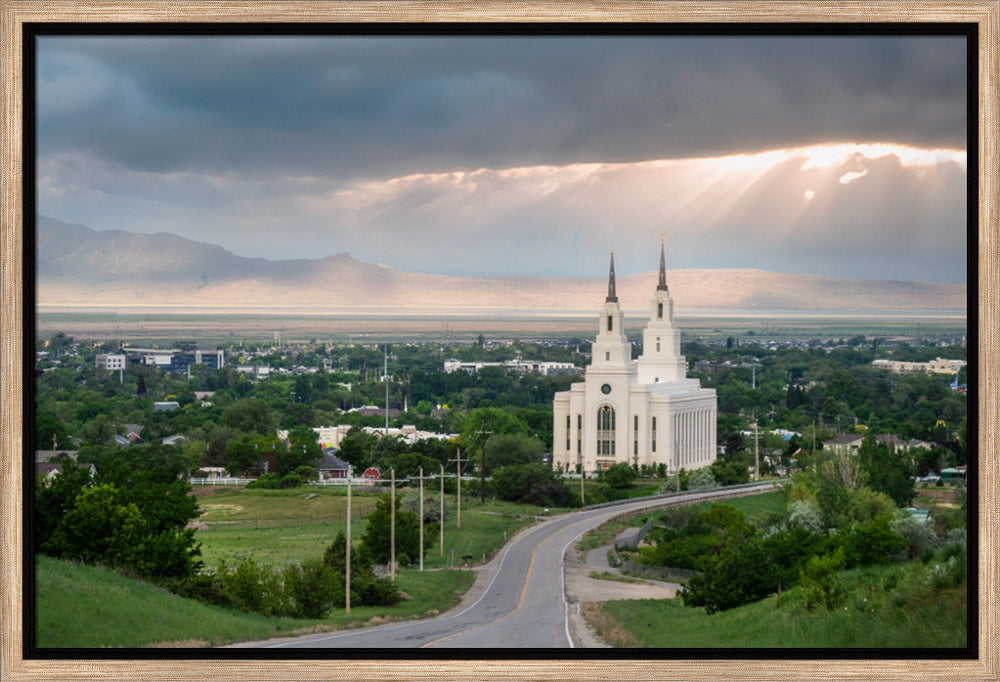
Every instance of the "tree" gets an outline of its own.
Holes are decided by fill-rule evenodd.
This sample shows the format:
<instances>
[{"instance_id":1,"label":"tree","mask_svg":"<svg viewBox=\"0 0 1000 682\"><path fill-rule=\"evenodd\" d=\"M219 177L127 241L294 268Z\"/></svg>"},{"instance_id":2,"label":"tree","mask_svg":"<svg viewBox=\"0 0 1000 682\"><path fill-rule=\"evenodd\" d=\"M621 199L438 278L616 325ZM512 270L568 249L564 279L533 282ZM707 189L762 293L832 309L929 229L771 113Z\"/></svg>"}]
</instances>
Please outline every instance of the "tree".
<instances>
[{"instance_id":1,"label":"tree","mask_svg":"<svg viewBox=\"0 0 1000 682\"><path fill-rule=\"evenodd\" d=\"M632 484L636 477L635 471L626 463L622 462L618 462L603 472L603 479L611 487L620 489L629 488Z\"/></svg>"},{"instance_id":2,"label":"tree","mask_svg":"<svg viewBox=\"0 0 1000 682\"><path fill-rule=\"evenodd\" d=\"M522 433L503 433L490 435L485 443L485 465L486 475L490 475L500 467L536 462L541 463L544 447L542 442L535 438ZM478 464L480 460L476 456L480 448L472 447L468 453L469 458Z\"/></svg>"},{"instance_id":3,"label":"tree","mask_svg":"<svg viewBox=\"0 0 1000 682\"><path fill-rule=\"evenodd\" d=\"M372 558L375 563L386 564L390 562L391 530L391 496L387 493L380 496L375 509L367 518L368 524L362 538ZM397 560L401 565L406 565L419 555L419 518L417 514L401 510L402 496L396 496L395 529L395 551ZM436 536L425 527L424 540L424 549L428 548Z\"/></svg>"},{"instance_id":4,"label":"tree","mask_svg":"<svg viewBox=\"0 0 1000 682\"><path fill-rule=\"evenodd\" d=\"M504 467L494 473L490 483L493 493L500 499L513 502L533 504L540 506L550 506L571 507L580 505L579 497L569 489L555 471L540 463Z\"/></svg>"},{"instance_id":5,"label":"tree","mask_svg":"<svg viewBox=\"0 0 1000 682\"><path fill-rule=\"evenodd\" d=\"M219 422L226 426L246 432L251 432L263 435L268 435L273 433L277 426L277 418L269 404L262 399L244 399L233 403L224 409Z\"/></svg>"},{"instance_id":6,"label":"tree","mask_svg":"<svg viewBox=\"0 0 1000 682\"><path fill-rule=\"evenodd\" d=\"M877 443L874 433L869 432L865 437L859 450L858 457L861 469L868 478L870 487L875 491L886 493L898 507L908 506L915 495L913 476L913 466L908 455L902 449L896 450L891 443Z\"/></svg>"}]
</instances>

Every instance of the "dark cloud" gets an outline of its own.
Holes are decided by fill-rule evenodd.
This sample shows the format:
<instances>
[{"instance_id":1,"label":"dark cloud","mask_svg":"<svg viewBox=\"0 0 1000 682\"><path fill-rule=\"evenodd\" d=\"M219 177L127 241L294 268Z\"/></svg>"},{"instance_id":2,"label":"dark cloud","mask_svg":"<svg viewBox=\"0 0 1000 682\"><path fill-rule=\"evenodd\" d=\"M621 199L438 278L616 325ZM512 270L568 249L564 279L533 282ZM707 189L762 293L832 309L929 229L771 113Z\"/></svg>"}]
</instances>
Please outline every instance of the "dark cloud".
<instances>
[{"instance_id":1,"label":"dark cloud","mask_svg":"<svg viewBox=\"0 0 1000 682\"><path fill-rule=\"evenodd\" d=\"M601 160L620 161L705 155L799 145L828 140L882 140L927 146L965 147L965 42L959 38L670 38L158 38L41 39L39 55L40 152L83 151L138 170L279 173L285 169L333 176L378 175L442 169Z\"/></svg>"}]
</instances>

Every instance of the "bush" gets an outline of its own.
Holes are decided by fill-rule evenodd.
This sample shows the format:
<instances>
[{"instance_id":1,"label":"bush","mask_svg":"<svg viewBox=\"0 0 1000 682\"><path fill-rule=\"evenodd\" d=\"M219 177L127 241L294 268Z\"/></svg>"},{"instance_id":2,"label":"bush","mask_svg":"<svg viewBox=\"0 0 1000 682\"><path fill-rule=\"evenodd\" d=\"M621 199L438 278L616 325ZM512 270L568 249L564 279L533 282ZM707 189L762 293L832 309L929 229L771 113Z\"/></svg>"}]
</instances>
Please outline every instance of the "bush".
<instances>
[{"instance_id":1,"label":"bush","mask_svg":"<svg viewBox=\"0 0 1000 682\"><path fill-rule=\"evenodd\" d=\"M775 570L761 541L754 537L743 542L727 546L715 557L711 559L704 573L694 574L681 593L684 604L690 606L703 606L708 614L759 600L775 591L779 585Z\"/></svg>"},{"instance_id":2,"label":"bush","mask_svg":"<svg viewBox=\"0 0 1000 682\"><path fill-rule=\"evenodd\" d=\"M891 530L890 525L892 518L891 514L882 514L868 522L855 525L848 529L841 531L836 538L843 547L848 568L878 564L890 563L898 560L904 555L907 548L907 542Z\"/></svg>"},{"instance_id":3,"label":"bush","mask_svg":"<svg viewBox=\"0 0 1000 682\"><path fill-rule=\"evenodd\" d=\"M305 560L299 565L291 564L287 566L283 573L284 586L290 614L296 617L317 619L325 617L338 601L342 604L346 601L344 596L346 577L338 574L319 558Z\"/></svg>"},{"instance_id":4,"label":"bush","mask_svg":"<svg viewBox=\"0 0 1000 682\"><path fill-rule=\"evenodd\" d=\"M567 507L579 506L580 502L579 497L569 489L555 471L538 463L503 467L493 474L490 485L493 492L500 500L544 506Z\"/></svg>"},{"instance_id":5,"label":"bush","mask_svg":"<svg viewBox=\"0 0 1000 682\"><path fill-rule=\"evenodd\" d=\"M919 521L909 512L905 510L897 510L890 524L891 530L906 542L906 556L911 559L934 552L941 544L939 539L930 523Z\"/></svg>"},{"instance_id":6,"label":"bush","mask_svg":"<svg viewBox=\"0 0 1000 682\"><path fill-rule=\"evenodd\" d=\"M290 615L291 609L287 601L281 576L267 567L261 567L252 558L244 558L231 572L221 560L216 572L220 595L224 604L248 612L257 612L267 615Z\"/></svg>"},{"instance_id":7,"label":"bush","mask_svg":"<svg viewBox=\"0 0 1000 682\"><path fill-rule=\"evenodd\" d=\"M278 474L274 473L269 473L261 476L246 485L246 489L280 489L282 477Z\"/></svg>"},{"instance_id":8,"label":"bush","mask_svg":"<svg viewBox=\"0 0 1000 682\"><path fill-rule=\"evenodd\" d=\"M836 574L845 568L845 557L842 549L838 548L832 555L820 556L812 556L800 572L800 580L807 610L813 610L819 607L831 609L838 605L843 599L843 587Z\"/></svg>"},{"instance_id":9,"label":"bush","mask_svg":"<svg viewBox=\"0 0 1000 682\"><path fill-rule=\"evenodd\" d=\"M810 501L798 500L788 504L788 522L791 526L795 526L814 533L822 532L824 529L823 515L818 506Z\"/></svg>"},{"instance_id":10,"label":"bush","mask_svg":"<svg viewBox=\"0 0 1000 682\"><path fill-rule=\"evenodd\" d=\"M693 490L713 488L720 486L712 472L712 468L706 467L692 473L688 485L688 489Z\"/></svg>"},{"instance_id":11,"label":"bush","mask_svg":"<svg viewBox=\"0 0 1000 682\"><path fill-rule=\"evenodd\" d=\"M612 488L623 489L630 488L637 475L633 468L626 463L622 462L618 462L603 472L603 481Z\"/></svg>"}]
</instances>

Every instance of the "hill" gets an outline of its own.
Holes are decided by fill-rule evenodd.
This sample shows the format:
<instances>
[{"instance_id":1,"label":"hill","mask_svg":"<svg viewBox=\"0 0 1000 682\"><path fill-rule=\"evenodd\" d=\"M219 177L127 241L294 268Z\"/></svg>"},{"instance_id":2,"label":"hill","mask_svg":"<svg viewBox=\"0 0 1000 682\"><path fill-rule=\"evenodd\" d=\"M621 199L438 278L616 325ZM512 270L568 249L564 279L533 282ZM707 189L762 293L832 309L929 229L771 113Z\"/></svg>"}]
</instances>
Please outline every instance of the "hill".
<instances>
[{"instance_id":1,"label":"hill","mask_svg":"<svg viewBox=\"0 0 1000 682\"><path fill-rule=\"evenodd\" d=\"M197 306L292 306L334 309L438 310L447 309L566 311L589 310L604 297L606 276L585 278L461 277L407 273L384 265L360 262L345 252L316 259L272 260L237 256L219 245L193 241L168 233L144 234L116 230L100 231L39 216L37 236L37 304L44 306L125 306L148 305ZM787 310L838 311L966 310L966 286L936 283L847 279L746 269L675 269L666 275L679 312ZM627 311L644 310L656 281L656 272L619 276L618 293Z\"/></svg>"}]
</instances>

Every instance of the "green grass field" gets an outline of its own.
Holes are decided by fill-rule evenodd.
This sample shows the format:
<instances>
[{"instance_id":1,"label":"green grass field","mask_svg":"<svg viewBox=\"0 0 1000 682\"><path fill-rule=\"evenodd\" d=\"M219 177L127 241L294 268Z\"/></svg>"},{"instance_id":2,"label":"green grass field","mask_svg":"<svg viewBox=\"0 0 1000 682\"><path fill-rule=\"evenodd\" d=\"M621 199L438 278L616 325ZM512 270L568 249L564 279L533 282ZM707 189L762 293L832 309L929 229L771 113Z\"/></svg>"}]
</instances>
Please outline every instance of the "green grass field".
<instances>
[{"instance_id":1,"label":"green grass field","mask_svg":"<svg viewBox=\"0 0 1000 682\"><path fill-rule=\"evenodd\" d=\"M205 511L200 519L209 529L196 531L196 540L201 543L202 558L207 568L214 568L222 558L230 565L245 557L275 568L282 568L289 562L320 556L340 531L346 530L346 491L310 488L288 490L230 490L198 498L200 505ZM460 526L456 525L455 496L447 496L442 555L440 539L435 540L425 553L425 569L458 565L462 556L472 556L471 564L479 563L495 554L518 529L535 522L538 508L489 500L481 504L478 497L463 495ZM367 525L361 516L374 510L377 494L363 493L352 495L352 542L359 542ZM437 502L428 501L428 509Z\"/></svg>"},{"instance_id":2,"label":"green grass field","mask_svg":"<svg viewBox=\"0 0 1000 682\"><path fill-rule=\"evenodd\" d=\"M229 610L180 597L150 583L131 579L108 569L63 561L40 555L37 559L37 643L39 647L196 647L215 646L233 642L312 633L433 615L454 606L473 583L476 575L471 571L455 570L426 571L404 570L397 573L397 586L410 597L393 607L355 607L349 615L338 609L320 620L277 618Z\"/></svg>"},{"instance_id":3,"label":"green grass field","mask_svg":"<svg viewBox=\"0 0 1000 682\"><path fill-rule=\"evenodd\" d=\"M614 601L588 606L587 619L615 646L662 647L705 647L898 648L964 647L966 643L966 623L967 607L965 585L940 591L898 607L885 586L904 571L905 566L859 568L840 575L845 591L844 603L832 610L805 611L801 589L794 588L752 604L709 615L703 609L684 606L680 599Z\"/></svg>"},{"instance_id":4,"label":"green grass field","mask_svg":"<svg viewBox=\"0 0 1000 682\"><path fill-rule=\"evenodd\" d=\"M772 491L772 492L729 499L720 501L720 503L731 505L744 513L747 518L760 511L771 511L783 514L786 510L786 504L781 491ZM701 503L692 507L696 510L701 511L709 509L712 503Z\"/></svg>"},{"instance_id":5,"label":"green grass field","mask_svg":"<svg viewBox=\"0 0 1000 682\"><path fill-rule=\"evenodd\" d=\"M500 502L479 503L478 498L462 498L461 528L455 528L454 498L445 521L443 555L436 541L425 554L425 572L418 571L417 562L396 572L396 584L408 597L393 607L354 607L350 616L338 610L319 620L272 618L209 606L177 596L146 582L134 580L102 568L74 564L39 555L37 602L38 644L43 647L80 647L213 646L230 642L323 631L433 615L454 606L476 579L473 571L447 569L462 564L461 556L472 555L471 565L493 556L518 529L535 522L536 508ZM231 566L244 556L279 570L288 562L320 556L339 531L346 527L346 491L307 488L275 491L235 489L196 489L200 506L205 510L199 520L208 527L195 532L207 568L212 569L223 557ZM352 539L359 543L366 523L360 516L374 509L377 494L352 494Z\"/></svg>"}]
</instances>

